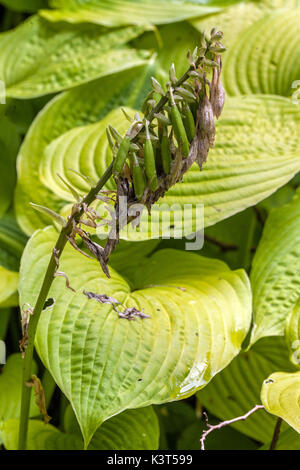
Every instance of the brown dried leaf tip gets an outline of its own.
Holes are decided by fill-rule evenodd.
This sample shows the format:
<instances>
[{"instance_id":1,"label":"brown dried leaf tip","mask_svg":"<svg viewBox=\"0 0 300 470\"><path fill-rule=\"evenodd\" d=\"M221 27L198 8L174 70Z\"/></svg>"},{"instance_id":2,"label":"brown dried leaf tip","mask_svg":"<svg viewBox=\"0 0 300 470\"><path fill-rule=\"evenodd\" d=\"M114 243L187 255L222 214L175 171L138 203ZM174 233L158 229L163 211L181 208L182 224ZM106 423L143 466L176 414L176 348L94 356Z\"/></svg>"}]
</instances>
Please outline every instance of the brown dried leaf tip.
<instances>
[{"instance_id":1,"label":"brown dried leaf tip","mask_svg":"<svg viewBox=\"0 0 300 470\"><path fill-rule=\"evenodd\" d=\"M87 296L87 298L96 300L100 303L105 304L111 304L113 308L118 314L119 318L123 318L129 320L134 320L137 318L145 319L151 317L145 314L143 310L141 311L134 307L130 307L126 308L119 302L115 298L108 296L105 294L97 294L92 292L88 292L84 290L83 294ZM124 310L120 311L118 306L122 306Z\"/></svg>"},{"instance_id":2,"label":"brown dried leaf tip","mask_svg":"<svg viewBox=\"0 0 300 470\"><path fill-rule=\"evenodd\" d=\"M32 381L26 382L26 386L29 387L33 387L36 399L36 403L44 419L45 424L47 424L50 422L51 418L48 414L46 408L46 404L44 391L40 380L36 375L32 375L31 380Z\"/></svg>"}]
</instances>

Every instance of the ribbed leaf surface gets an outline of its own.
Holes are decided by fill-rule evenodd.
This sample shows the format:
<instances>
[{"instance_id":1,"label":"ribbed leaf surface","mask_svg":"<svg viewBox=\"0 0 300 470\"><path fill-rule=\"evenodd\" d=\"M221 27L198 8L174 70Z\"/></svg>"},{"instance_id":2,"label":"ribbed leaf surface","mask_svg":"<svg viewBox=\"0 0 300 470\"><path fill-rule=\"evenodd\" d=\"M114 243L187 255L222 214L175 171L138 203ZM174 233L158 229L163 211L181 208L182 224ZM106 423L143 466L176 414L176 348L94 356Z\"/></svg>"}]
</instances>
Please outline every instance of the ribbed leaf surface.
<instances>
[{"instance_id":1,"label":"ribbed leaf surface","mask_svg":"<svg viewBox=\"0 0 300 470\"><path fill-rule=\"evenodd\" d=\"M125 278L111 268L112 279L105 278L97 261L86 259L72 248L67 246L59 269L67 274L76 293L66 289L64 278L56 279L49 295L56 300L52 309L43 311L38 328L36 345L41 358L59 386L72 404L87 445L96 430L103 421L128 408L136 408L174 400L190 395L208 383L214 375L226 366L238 352L250 325L251 313L251 297L249 283L244 271L232 271L222 262L205 258L189 253L172 250L159 251L149 258L140 259L136 265L132 259L131 273L127 272ZM21 304L27 302L32 305L35 301L56 236L54 228L48 228L36 232L27 246L22 259L20 287ZM150 318L131 322L120 318L109 304L102 304L83 295L83 289L97 293L112 296L127 307L143 308Z\"/></svg>"}]
</instances>

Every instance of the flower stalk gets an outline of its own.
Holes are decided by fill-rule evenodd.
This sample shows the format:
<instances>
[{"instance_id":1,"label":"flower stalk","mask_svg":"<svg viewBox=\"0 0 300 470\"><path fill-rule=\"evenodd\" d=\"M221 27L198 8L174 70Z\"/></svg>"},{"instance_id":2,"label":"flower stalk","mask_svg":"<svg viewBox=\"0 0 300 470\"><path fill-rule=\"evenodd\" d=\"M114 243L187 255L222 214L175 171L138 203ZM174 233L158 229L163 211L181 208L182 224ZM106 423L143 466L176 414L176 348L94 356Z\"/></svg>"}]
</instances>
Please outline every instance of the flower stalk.
<instances>
[{"instance_id":1,"label":"flower stalk","mask_svg":"<svg viewBox=\"0 0 300 470\"><path fill-rule=\"evenodd\" d=\"M194 162L198 162L200 169L206 160L209 148L213 146L215 132L214 123L214 116L219 117L224 104L224 93L220 85L221 57L224 48L218 41L223 37L221 32L212 29L209 40L203 34L200 48L196 48L193 54L188 53L189 68L181 78L177 81L174 64L170 70L170 82L166 85L167 91L153 78L152 82L153 90L146 99L143 108L145 118L142 122L137 114L131 121L130 127L123 139L111 126L106 132L114 157L113 161L98 182L82 200L66 183L76 200L71 213L67 220L47 208L35 207L63 225L49 262L38 298L26 324L26 336L21 340L24 358L21 408L19 434L19 450L26 450L31 389L27 385L31 380L35 336L38 323L54 279L58 275L64 275L70 289L66 274L58 272L59 260L68 241L80 251L75 242L75 235L79 235L92 256L98 259L105 274L109 277L107 264L110 255L119 241L119 233L123 226L133 220L126 213L124 222L116 221L117 229L115 238L110 236L104 248L92 241L88 233L81 228L81 224L96 227L97 212L88 208L96 199L105 200L99 193L113 174L117 188L117 196L115 204L116 214L118 214L119 196L126 196L128 201L128 209L138 201L147 207L150 213L152 205L173 185L179 181ZM130 319L143 314L135 309L127 310L121 314ZM210 83L207 77L207 69L213 69L213 79ZM184 125L193 115L195 122ZM206 93L209 85L210 99ZM83 215L87 215L88 219L82 220ZM160 139L165 139L163 147ZM158 128L158 136L154 129ZM157 94L161 97L156 101ZM161 163L156 167L157 161ZM162 123L165 128L161 129Z\"/></svg>"}]
</instances>

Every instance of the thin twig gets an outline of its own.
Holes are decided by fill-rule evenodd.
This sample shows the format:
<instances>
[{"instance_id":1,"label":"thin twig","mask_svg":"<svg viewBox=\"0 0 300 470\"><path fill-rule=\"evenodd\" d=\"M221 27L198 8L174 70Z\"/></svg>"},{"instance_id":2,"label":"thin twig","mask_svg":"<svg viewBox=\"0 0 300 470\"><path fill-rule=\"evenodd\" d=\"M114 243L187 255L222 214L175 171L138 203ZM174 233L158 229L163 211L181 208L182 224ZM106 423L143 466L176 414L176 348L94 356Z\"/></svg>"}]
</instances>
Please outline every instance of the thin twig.
<instances>
[{"instance_id":1,"label":"thin twig","mask_svg":"<svg viewBox=\"0 0 300 470\"><path fill-rule=\"evenodd\" d=\"M273 435L269 450L275 450L279 437L282 422L282 418L278 417L277 421L275 426Z\"/></svg>"},{"instance_id":2,"label":"thin twig","mask_svg":"<svg viewBox=\"0 0 300 470\"><path fill-rule=\"evenodd\" d=\"M234 418L230 420L223 421L216 425L210 425L208 422L208 418L206 413L205 412L203 413L205 417L206 423L208 429L204 431L203 432L200 440L201 446L201 450L205 450L205 440L210 433L216 430L218 430L224 427L232 424L239 421L243 421L245 420L251 415L257 411L261 409L265 409L263 405L255 405L254 408L249 411L244 415Z\"/></svg>"}]
</instances>

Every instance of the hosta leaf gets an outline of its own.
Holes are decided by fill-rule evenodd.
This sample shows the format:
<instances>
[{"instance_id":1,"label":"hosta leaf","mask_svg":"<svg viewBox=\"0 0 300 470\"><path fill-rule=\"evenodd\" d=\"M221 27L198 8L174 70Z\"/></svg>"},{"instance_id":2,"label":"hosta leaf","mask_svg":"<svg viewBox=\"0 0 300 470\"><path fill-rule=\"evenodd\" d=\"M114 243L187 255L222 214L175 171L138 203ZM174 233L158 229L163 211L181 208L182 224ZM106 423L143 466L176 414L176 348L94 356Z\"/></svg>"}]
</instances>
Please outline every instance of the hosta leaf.
<instances>
[{"instance_id":1,"label":"hosta leaf","mask_svg":"<svg viewBox=\"0 0 300 470\"><path fill-rule=\"evenodd\" d=\"M191 22L200 32L205 31L209 32L212 28L216 27L222 31L224 35L223 40L224 45L226 45L227 51L224 57L224 62L226 65L226 57L231 50L232 44L240 34L244 34L247 29L251 26L259 19L269 12L269 8L263 1L255 2L250 1L244 2L242 1L207 17L194 19Z\"/></svg>"},{"instance_id":2,"label":"hosta leaf","mask_svg":"<svg viewBox=\"0 0 300 470\"><path fill-rule=\"evenodd\" d=\"M68 245L63 254L60 270L66 272L76 293L66 289L64 279L56 279L49 294L55 301L53 308L42 312L37 333L36 344L40 357L65 395L70 401L75 412L87 445L95 431L104 420L129 408L135 408L174 400L188 396L207 384L214 375L228 364L238 352L249 327L251 316L251 296L247 275L241 270L233 272L222 262L174 250L161 250L148 259L135 265L133 259L132 270L126 279L111 268L111 280L105 277L96 261L88 260ZM27 246L22 259L20 288L21 304L27 302L32 304L36 298L55 239L57 235L53 227L36 232ZM151 318L130 322L120 318L109 304L101 304L83 295L82 290L107 294L127 306L134 306L145 311Z\"/></svg>"},{"instance_id":3,"label":"hosta leaf","mask_svg":"<svg viewBox=\"0 0 300 470\"><path fill-rule=\"evenodd\" d=\"M300 434L300 372L291 373L277 372L266 379L262 387L261 396L262 402L267 410L271 413L277 415L283 419Z\"/></svg>"},{"instance_id":4,"label":"hosta leaf","mask_svg":"<svg viewBox=\"0 0 300 470\"><path fill-rule=\"evenodd\" d=\"M299 96L296 89L292 89L292 83L299 78L299 32L298 27L300 10L299 9L300 4L299 0L281 1L268 0L256 2L242 2L206 18L193 20L192 24L200 31L207 30L216 26L224 32L224 40L227 50L224 56L223 73L223 80L227 93L234 95L240 94L259 93L278 94L290 97L295 92L296 100Z\"/></svg>"},{"instance_id":5,"label":"hosta leaf","mask_svg":"<svg viewBox=\"0 0 300 470\"><path fill-rule=\"evenodd\" d=\"M156 450L158 446L159 430L157 417L151 406L143 409L125 411L125 412L105 422L96 432L88 448L90 450ZM66 433L60 431L50 424L46 425L43 422L31 420L29 423L28 441L27 446L28 450L78 450L83 449L83 441L79 433L70 431ZM8 420L2 426L2 437L4 445L7 450L16 450L18 447L18 420Z\"/></svg>"},{"instance_id":6,"label":"hosta leaf","mask_svg":"<svg viewBox=\"0 0 300 470\"><path fill-rule=\"evenodd\" d=\"M169 211L169 207L176 204L174 213L180 230L184 204L195 208L195 204L203 204L205 209L205 226L209 226L262 200L290 179L300 168L300 158L297 152L300 124L300 110L286 99L261 95L244 99L234 98L228 101L222 119L218 122L216 143L202 172L195 164L184 177L183 183L172 187L160 203L169 205L161 208L162 213ZM102 122L73 129L51 142L45 150L40 166L40 177L42 182L57 196L63 201L73 199L57 176L58 171L80 191L87 191L88 187L80 177L71 175L67 170L71 167L97 181L112 158L106 137L106 128L109 122L123 133L127 125L120 110L108 115ZM147 211L143 212L138 235L132 231L127 235L131 239L162 236L162 229L154 217L160 209L158 205L153 208L151 225ZM190 216L186 218L185 235L196 231L196 220L191 211ZM113 186L111 180L107 185L110 190Z\"/></svg>"},{"instance_id":7,"label":"hosta leaf","mask_svg":"<svg viewBox=\"0 0 300 470\"><path fill-rule=\"evenodd\" d=\"M287 342L290 352L290 358L293 363L294 364L300 367L300 303L299 300L292 310L290 314L287 319L285 327L285 334Z\"/></svg>"},{"instance_id":8,"label":"hosta leaf","mask_svg":"<svg viewBox=\"0 0 300 470\"><path fill-rule=\"evenodd\" d=\"M271 212L267 220L262 237L255 255L251 274L251 278L254 300L254 325L251 339L252 343L265 336L284 335L285 320L300 296L300 195L299 190L293 200L288 204Z\"/></svg>"},{"instance_id":9,"label":"hosta leaf","mask_svg":"<svg viewBox=\"0 0 300 470\"><path fill-rule=\"evenodd\" d=\"M299 80L300 74L300 35L299 30L300 8L294 10L278 11L266 15L237 37L226 55L226 64L224 68L224 86L231 95L257 93L265 93L291 96L294 91L292 85L294 81Z\"/></svg>"},{"instance_id":10,"label":"hosta leaf","mask_svg":"<svg viewBox=\"0 0 300 470\"><path fill-rule=\"evenodd\" d=\"M0 304L1 308L3 307L18 306L17 286L18 287L19 276L17 272L10 271L0 266Z\"/></svg>"},{"instance_id":11,"label":"hosta leaf","mask_svg":"<svg viewBox=\"0 0 300 470\"><path fill-rule=\"evenodd\" d=\"M132 70L94 81L58 96L39 114L30 129L21 148L18 158L18 185L16 195L16 207L17 215L20 225L25 232L29 234L42 225L49 224L49 220L30 207L28 203L33 202L43 206L49 206L57 212L63 205L61 201L50 193L39 181L38 175L40 159L46 146L53 140L74 127L97 122L118 105L127 105L138 108L141 104L145 97L144 91L141 95L139 91L145 81L150 83L151 70L143 66L136 70ZM113 81L114 87L110 86Z\"/></svg>"},{"instance_id":12,"label":"hosta leaf","mask_svg":"<svg viewBox=\"0 0 300 470\"><path fill-rule=\"evenodd\" d=\"M8 209L12 201L16 178L16 158L20 142L19 136L15 126L4 117L0 117L0 144L1 148L0 157L0 216L2 216Z\"/></svg>"},{"instance_id":13,"label":"hosta leaf","mask_svg":"<svg viewBox=\"0 0 300 470\"><path fill-rule=\"evenodd\" d=\"M149 53L143 50L137 51L131 48L125 47L126 43L141 34L144 28L135 26L116 30L107 31L96 26L88 25L74 26L61 23L56 25L47 22L37 16L33 16L14 30L0 35L0 78L5 82L7 96L18 98L29 98L57 92L121 70L139 66L149 59Z\"/></svg>"},{"instance_id":14,"label":"hosta leaf","mask_svg":"<svg viewBox=\"0 0 300 470\"><path fill-rule=\"evenodd\" d=\"M185 1L179 0L86 0L82 1L76 0L52 0L50 3L52 7L57 8L57 10L45 10L40 13L48 20L55 21L68 21L72 23L81 22L90 22L99 24L110 27L131 24L163 24L175 22L195 17L204 16L214 12L219 8L198 4L190 0Z\"/></svg>"},{"instance_id":15,"label":"hosta leaf","mask_svg":"<svg viewBox=\"0 0 300 470\"><path fill-rule=\"evenodd\" d=\"M39 9L41 8L45 8L49 5L47 0L0 0L0 4L1 4L7 8L18 12L35 12Z\"/></svg>"},{"instance_id":16,"label":"hosta leaf","mask_svg":"<svg viewBox=\"0 0 300 470\"><path fill-rule=\"evenodd\" d=\"M0 394L1 398L0 403L0 423L10 419L18 419L20 411L21 397L22 381L21 381L23 366L22 358L20 354L13 354L8 357L7 362L3 367L0 377ZM31 416L39 415L39 411L36 405L32 393L31 402ZM36 373L37 369L35 362L33 363L33 373Z\"/></svg>"},{"instance_id":17,"label":"hosta leaf","mask_svg":"<svg viewBox=\"0 0 300 470\"><path fill-rule=\"evenodd\" d=\"M249 351L240 353L238 357L233 360L230 365L215 377L210 384L197 394L200 402L213 414L222 420L228 420L245 414L257 404L260 404L260 395L262 384L266 377L277 370L285 370L289 372L295 370L289 361L286 346L283 338L274 337L276 338L266 338L260 341L252 347ZM241 432L263 443L270 443L273 435L276 419L264 410L258 410L245 421L241 421L231 425Z\"/></svg>"}]
</instances>

